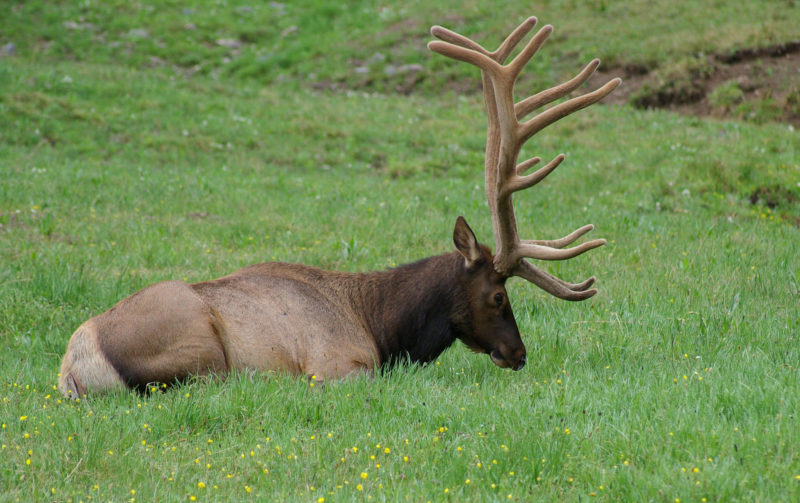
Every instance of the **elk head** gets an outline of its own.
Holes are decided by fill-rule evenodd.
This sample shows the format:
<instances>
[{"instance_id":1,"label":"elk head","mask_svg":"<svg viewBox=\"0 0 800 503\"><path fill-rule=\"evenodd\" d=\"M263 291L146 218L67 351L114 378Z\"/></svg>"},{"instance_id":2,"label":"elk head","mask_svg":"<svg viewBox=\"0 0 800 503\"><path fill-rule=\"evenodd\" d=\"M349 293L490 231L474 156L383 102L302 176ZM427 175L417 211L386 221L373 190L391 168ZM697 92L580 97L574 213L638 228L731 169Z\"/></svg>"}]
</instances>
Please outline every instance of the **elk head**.
<instances>
[{"instance_id":1,"label":"elk head","mask_svg":"<svg viewBox=\"0 0 800 503\"><path fill-rule=\"evenodd\" d=\"M496 279L496 292L488 291L473 302L497 305L494 319L475 320L475 340L464 340L473 349L489 353L494 363L502 367L521 368L525 361L524 346L504 346L490 341L512 341L519 336L503 284L508 277L518 276L530 281L554 296L568 300L584 300L596 294L593 277L576 284L566 282L531 264L527 259L558 260L568 259L605 244L605 239L595 239L570 248L564 248L593 229L593 225L586 225L559 239L551 240L523 240L519 238L513 205L513 194L539 183L565 159L564 154L560 154L547 164L530 174L525 173L542 160L538 156L518 163L520 150L527 140L544 128L569 114L601 100L621 83L620 79L613 79L597 90L562 102L542 111L532 118L524 120L532 112L567 95L586 81L599 65L599 60L593 60L574 78L517 102L514 101L514 85L522 69L543 44L552 31L550 24L541 28L509 63L505 63L512 51L537 23L536 17L530 17L514 30L496 50L491 52L470 39L440 26L433 26L431 34L441 40L429 42L429 49L445 56L475 65L481 70L488 125L485 159L485 190L492 219L496 250L493 258L486 250L482 257L465 255L467 262L477 263L483 258L490 257ZM488 327L479 328L481 322L497 324L496 333L487 339ZM460 218L456 226L456 247L464 254L458 243Z\"/></svg>"},{"instance_id":2,"label":"elk head","mask_svg":"<svg viewBox=\"0 0 800 503\"><path fill-rule=\"evenodd\" d=\"M466 319L461 318L462 326L456 326L457 337L472 350L479 353L487 353L496 365L505 368L521 369L526 364L526 351L517 326L505 288L506 276L498 273L493 266L493 258L488 248L479 244L474 234L463 217L459 216L454 229L454 242L456 249L464 258L464 288L467 305L465 312L469 314Z\"/></svg>"}]
</instances>

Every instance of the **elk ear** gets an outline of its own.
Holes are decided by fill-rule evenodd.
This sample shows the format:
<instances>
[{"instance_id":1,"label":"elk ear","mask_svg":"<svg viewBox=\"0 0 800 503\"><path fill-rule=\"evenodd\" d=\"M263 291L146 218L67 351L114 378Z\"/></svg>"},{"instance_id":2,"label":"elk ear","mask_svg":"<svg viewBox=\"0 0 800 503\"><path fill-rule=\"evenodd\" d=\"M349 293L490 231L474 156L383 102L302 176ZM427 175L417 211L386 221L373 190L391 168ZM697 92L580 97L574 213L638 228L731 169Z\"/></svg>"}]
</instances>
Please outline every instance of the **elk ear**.
<instances>
[{"instance_id":1,"label":"elk ear","mask_svg":"<svg viewBox=\"0 0 800 503\"><path fill-rule=\"evenodd\" d=\"M480 246L473 232L467 223L463 216L459 216L456 222L453 237L454 243L457 250L465 259L467 268L474 266L483 256Z\"/></svg>"}]
</instances>

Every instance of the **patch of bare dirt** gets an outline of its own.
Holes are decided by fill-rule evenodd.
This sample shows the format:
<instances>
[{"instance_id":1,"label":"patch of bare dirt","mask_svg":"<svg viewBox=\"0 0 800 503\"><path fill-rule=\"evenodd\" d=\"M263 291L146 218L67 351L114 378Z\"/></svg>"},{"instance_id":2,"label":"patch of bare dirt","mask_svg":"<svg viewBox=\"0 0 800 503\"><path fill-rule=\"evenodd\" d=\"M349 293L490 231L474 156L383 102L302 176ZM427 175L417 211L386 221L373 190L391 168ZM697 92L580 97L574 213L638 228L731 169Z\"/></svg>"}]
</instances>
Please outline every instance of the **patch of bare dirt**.
<instances>
[{"instance_id":1,"label":"patch of bare dirt","mask_svg":"<svg viewBox=\"0 0 800 503\"><path fill-rule=\"evenodd\" d=\"M797 202L797 195L792 191L781 185L774 185L772 186L762 186L755 189L749 196L749 201L755 205L765 205L772 210L781 205L791 205Z\"/></svg>"},{"instance_id":2,"label":"patch of bare dirt","mask_svg":"<svg viewBox=\"0 0 800 503\"><path fill-rule=\"evenodd\" d=\"M605 99L605 103L630 103L640 108L664 108L689 115L739 118L758 122L779 121L800 125L800 40L762 48L745 49L699 58L681 66L651 71L641 67L619 67L599 71L589 79L589 87L595 89L613 77L623 78L623 85Z\"/></svg>"},{"instance_id":3,"label":"patch of bare dirt","mask_svg":"<svg viewBox=\"0 0 800 503\"><path fill-rule=\"evenodd\" d=\"M629 66L609 68L604 70L601 66L589 79L586 85L589 90L595 90L614 78L621 78L623 82L618 88L604 99L602 103L609 104L626 104L630 101L633 94L640 89L649 72L648 68L638 65L629 65Z\"/></svg>"}]
</instances>

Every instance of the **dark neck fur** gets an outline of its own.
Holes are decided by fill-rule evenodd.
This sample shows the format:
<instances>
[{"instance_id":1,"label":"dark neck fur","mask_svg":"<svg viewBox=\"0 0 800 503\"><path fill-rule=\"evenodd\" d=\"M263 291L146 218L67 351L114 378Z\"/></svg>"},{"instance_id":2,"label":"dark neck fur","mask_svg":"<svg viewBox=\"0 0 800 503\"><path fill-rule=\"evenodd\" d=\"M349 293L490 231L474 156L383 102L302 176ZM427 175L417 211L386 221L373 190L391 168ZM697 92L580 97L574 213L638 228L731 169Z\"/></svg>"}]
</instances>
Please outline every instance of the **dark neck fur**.
<instances>
[{"instance_id":1,"label":"dark neck fur","mask_svg":"<svg viewBox=\"0 0 800 503\"><path fill-rule=\"evenodd\" d=\"M432 257L387 271L369 274L361 277L355 297L363 310L368 325L378 347L382 366L390 365L408 358L412 362L426 363L437 357L457 339L456 327L468 323L467 303L460 278L463 273L463 258L456 253Z\"/></svg>"}]
</instances>

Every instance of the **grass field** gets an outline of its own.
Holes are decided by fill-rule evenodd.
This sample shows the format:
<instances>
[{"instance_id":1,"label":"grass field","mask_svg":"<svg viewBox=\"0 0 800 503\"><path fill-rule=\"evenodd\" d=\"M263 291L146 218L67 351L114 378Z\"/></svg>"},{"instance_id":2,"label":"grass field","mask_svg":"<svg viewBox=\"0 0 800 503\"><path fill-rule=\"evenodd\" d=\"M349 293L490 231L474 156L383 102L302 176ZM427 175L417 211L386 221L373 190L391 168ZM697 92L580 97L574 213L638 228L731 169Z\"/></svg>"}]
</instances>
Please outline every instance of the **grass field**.
<instances>
[{"instance_id":1,"label":"grass field","mask_svg":"<svg viewBox=\"0 0 800 503\"><path fill-rule=\"evenodd\" d=\"M66 403L54 389L60 360L70 335L81 322L148 284L167 279L206 280L259 261L281 260L351 271L381 269L451 250L454 219L464 214L484 242L492 235L482 187L485 125L476 71L426 52L427 27L441 23L492 46L528 14L555 25L556 33L533 62L526 86L546 85L575 72L594 55L612 66L666 67L694 55L770 45L795 38L800 15L795 2L708 3L698 15L697 2L575 1L532 7L516 3L345 3L129 2L11 2L0 21L0 342L5 349L0 360L0 501L660 501L798 501L800 491L800 138L790 124L715 120L622 106L594 106L540 133L525 150L546 159L565 151L568 160L546 181L515 200L522 234L553 238L591 221L609 245L567 262L544 265L567 281L597 275L600 294L580 304L560 301L517 279L508 287L528 352L528 364L520 373L503 370L457 343L434 364L319 385L287 376L238 373L225 380L191 382L152 396L121 394Z\"/></svg>"}]
</instances>

